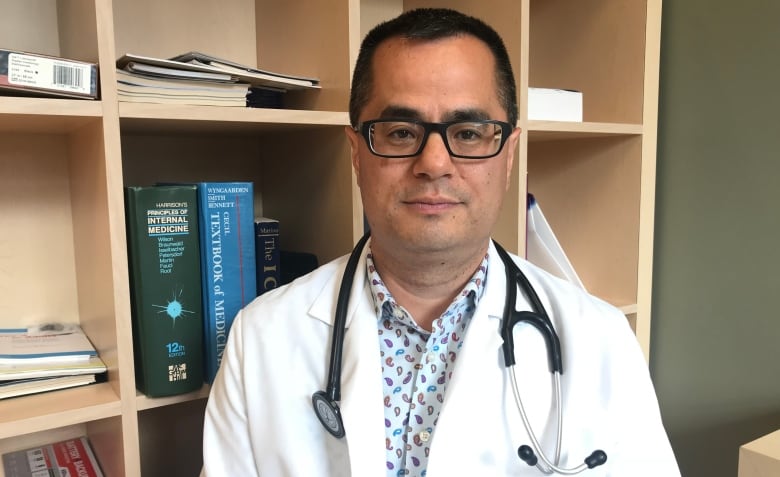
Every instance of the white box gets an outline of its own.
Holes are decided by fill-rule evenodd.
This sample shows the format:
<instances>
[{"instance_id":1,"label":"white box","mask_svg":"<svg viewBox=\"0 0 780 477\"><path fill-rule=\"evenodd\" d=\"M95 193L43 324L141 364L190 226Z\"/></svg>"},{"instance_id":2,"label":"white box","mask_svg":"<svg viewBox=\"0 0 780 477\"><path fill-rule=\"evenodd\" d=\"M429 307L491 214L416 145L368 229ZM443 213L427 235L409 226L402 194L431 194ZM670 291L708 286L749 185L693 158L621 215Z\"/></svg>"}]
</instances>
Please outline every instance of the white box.
<instances>
[{"instance_id":1,"label":"white box","mask_svg":"<svg viewBox=\"0 0 780 477\"><path fill-rule=\"evenodd\" d=\"M528 120L562 121L583 122L583 99L582 92L571 90L529 87L528 94Z\"/></svg>"}]
</instances>

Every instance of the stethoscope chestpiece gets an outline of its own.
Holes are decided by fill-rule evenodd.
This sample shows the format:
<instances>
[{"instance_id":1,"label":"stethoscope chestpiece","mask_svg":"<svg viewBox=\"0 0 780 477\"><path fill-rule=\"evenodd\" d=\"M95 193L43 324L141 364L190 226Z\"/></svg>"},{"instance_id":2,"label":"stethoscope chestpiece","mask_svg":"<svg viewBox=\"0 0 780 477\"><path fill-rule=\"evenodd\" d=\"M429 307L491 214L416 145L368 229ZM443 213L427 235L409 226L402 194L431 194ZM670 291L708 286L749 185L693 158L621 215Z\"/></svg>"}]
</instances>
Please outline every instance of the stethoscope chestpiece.
<instances>
[{"instance_id":1,"label":"stethoscope chestpiece","mask_svg":"<svg viewBox=\"0 0 780 477\"><path fill-rule=\"evenodd\" d=\"M335 437L339 439L345 437L345 431L338 404L330 399L327 393L323 391L317 391L312 396L312 402L315 414L324 427L329 432Z\"/></svg>"}]
</instances>

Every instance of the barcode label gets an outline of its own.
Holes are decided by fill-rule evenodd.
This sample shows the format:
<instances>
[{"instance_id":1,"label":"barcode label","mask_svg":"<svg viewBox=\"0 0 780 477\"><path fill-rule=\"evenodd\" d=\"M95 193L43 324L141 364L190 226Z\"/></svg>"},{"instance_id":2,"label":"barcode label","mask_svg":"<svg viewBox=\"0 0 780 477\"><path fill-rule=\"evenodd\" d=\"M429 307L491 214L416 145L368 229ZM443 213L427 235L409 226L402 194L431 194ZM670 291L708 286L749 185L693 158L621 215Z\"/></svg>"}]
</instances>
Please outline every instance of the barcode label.
<instances>
[{"instance_id":1,"label":"barcode label","mask_svg":"<svg viewBox=\"0 0 780 477\"><path fill-rule=\"evenodd\" d=\"M30 470L34 472L42 470L48 469L48 465L44 456L43 449L38 448L27 452L27 456Z\"/></svg>"},{"instance_id":2,"label":"barcode label","mask_svg":"<svg viewBox=\"0 0 780 477\"><path fill-rule=\"evenodd\" d=\"M13 85L32 87L87 95L91 95L92 77L92 65L73 62L54 58L42 57L16 53L9 53L8 58L8 82Z\"/></svg>"},{"instance_id":3,"label":"barcode label","mask_svg":"<svg viewBox=\"0 0 780 477\"><path fill-rule=\"evenodd\" d=\"M81 68L58 64L53 64L53 79L52 81L54 85L63 86L68 86L74 88L81 88L83 85L83 72Z\"/></svg>"},{"instance_id":4,"label":"barcode label","mask_svg":"<svg viewBox=\"0 0 780 477\"><path fill-rule=\"evenodd\" d=\"M169 382L179 381L187 379L187 374L186 363L180 363L182 364L169 365L168 368L169 373L168 378L169 376Z\"/></svg>"}]
</instances>

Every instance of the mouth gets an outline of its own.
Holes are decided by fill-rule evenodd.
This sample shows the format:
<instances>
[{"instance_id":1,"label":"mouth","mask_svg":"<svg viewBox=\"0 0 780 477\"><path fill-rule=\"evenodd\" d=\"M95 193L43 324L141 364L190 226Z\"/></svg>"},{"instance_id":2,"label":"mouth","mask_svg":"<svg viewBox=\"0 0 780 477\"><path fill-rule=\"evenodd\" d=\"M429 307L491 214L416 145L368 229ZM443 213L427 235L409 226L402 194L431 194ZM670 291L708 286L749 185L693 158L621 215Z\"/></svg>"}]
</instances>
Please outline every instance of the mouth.
<instances>
[{"instance_id":1,"label":"mouth","mask_svg":"<svg viewBox=\"0 0 780 477\"><path fill-rule=\"evenodd\" d=\"M406 199L402 203L418 211L425 213L436 213L444 211L448 211L462 204L461 201L445 197L414 197L416 198Z\"/></svg>"}]
</instances>

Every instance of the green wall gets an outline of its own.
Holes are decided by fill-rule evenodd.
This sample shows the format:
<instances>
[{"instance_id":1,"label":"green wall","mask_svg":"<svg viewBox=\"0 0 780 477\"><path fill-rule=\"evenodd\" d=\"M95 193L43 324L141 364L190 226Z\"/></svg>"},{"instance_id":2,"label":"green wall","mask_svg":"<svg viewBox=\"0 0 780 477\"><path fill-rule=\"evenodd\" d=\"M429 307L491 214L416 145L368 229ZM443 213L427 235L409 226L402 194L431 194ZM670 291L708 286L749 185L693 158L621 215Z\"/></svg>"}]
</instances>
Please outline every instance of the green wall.
<instances>
[{"instance_id":1,"label":"green wall","mask_svg":"<svg viewBox=\"0 0 780 477\"><path fill-rule=\"evenodd\" d=\"M665 420L684 477L736 477L739 446L780 427L780 1L666 0L663 5L653 312L653 326L651 367Z\"/></svg>"}]
</instances>

